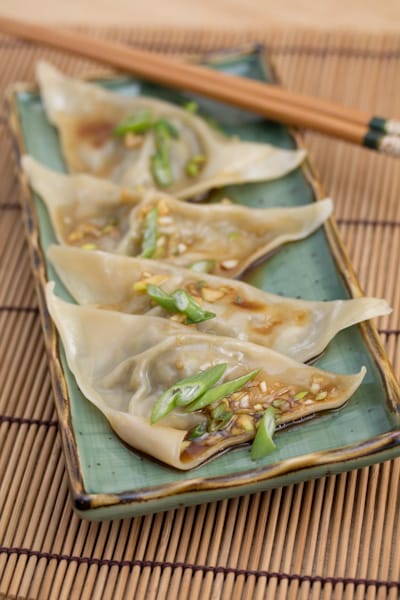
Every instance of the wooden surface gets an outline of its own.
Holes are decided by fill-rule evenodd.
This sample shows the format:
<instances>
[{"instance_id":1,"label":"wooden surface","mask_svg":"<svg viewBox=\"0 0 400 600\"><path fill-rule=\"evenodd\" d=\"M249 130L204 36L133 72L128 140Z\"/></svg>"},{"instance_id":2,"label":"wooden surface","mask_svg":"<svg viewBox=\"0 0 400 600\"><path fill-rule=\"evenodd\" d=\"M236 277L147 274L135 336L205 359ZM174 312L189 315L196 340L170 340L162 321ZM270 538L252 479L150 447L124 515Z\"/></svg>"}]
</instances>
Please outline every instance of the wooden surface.
<instances>
[{"instance_id":1,"label":"wooden surface","mask_svg":"<svg viewBox=\"0 0 400 600\"><path fill-rule=\"evenodd\" d=\"M87 24L119 25L126 27L171 27L221 29L264 29L271 26L333 28L368 31L379 33L385 31L400 31L400 0L111 0L0 0L0 13L4 15L34 20L38 22L55 22Z\"/></svg>"},{"instance_id":2,"label":"wooden surface","mask_svg":"<svg viewBox=\"0 0 400 600\"><path fill-rule=\"evenodd\" d=\"M298 600L397 600L400 593L400 459L352 472L235 499L155 515L105 523L85 523L72 513L39 317L20 209L11 143L4 118L0 112L0 279L0 488L0 600L121 600L133 598L151 600L201 599ZM400 89L400 36L308 33L300 29L291 32L269 28L264 34L152 31L98 30L94 33L150 49L180 53L219 49L248 41L267 42L284 85L309 94L322 94L334 100L390 116L398 113L396 90ZM398 376L400 372L400 277L398 259L400 251L400 173L398 160L308 132L305 141L325 187L335 201L335 213L344 242L367 294L385 297L395 310L378 321L379 331ZM95 66L60 53L0 37L0 96L12 81L33 79L35 61L44 57L75 76L89 74Z\"/></svg>"}]
</instances>

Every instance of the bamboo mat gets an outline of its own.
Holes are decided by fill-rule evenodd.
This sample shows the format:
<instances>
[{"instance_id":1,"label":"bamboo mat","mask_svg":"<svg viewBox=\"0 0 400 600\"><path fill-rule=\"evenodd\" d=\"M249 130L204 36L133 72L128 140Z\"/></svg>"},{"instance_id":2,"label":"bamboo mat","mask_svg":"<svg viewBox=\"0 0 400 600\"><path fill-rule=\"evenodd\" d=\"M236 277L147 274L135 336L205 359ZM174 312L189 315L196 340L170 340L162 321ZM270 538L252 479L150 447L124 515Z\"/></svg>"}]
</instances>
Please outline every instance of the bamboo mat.
<instances>
[{"instance_id":1,"label":"bamboo mat","mask_svg":"<svg viewBox=\"0 0 400 600\"><path fill-rule=\"evenodd\" d=\"M82 522L71 509L33 283L18 202L18 187L14 174L11 145L4 119L0 114L0 275L0 381L0 598L37 599L197 599L239 598L259 599L397 599L400 594L400 460L255 495L133 519L103 523ZM396 116L397 92L400 88L400 37L310 33L306 31L272 31L225 34L199 32L92 30L96 34L164 52L193 53L256 42L267 43L284 85L386 115ZM379 331L398 376L400 372L399 336L400 288L400 162L308 132L305 139L325 187L334 199L340 231L366 293L384 297L394 306L393 314L378 321ZM13 81L32 79L35 60L43 56L74 75L87 74L95 65L4 37L0 39L0 92Z\"/></svg>"}]
</instances>

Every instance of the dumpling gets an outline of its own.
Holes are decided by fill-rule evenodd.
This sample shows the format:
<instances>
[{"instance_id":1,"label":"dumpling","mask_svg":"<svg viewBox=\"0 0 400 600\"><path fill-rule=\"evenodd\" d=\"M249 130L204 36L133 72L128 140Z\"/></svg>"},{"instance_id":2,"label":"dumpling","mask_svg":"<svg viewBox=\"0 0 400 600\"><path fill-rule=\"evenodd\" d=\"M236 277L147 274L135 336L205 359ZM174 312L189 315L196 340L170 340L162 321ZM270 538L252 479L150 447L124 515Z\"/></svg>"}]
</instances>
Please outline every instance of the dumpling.
<instances>
[{"instance_id":1,"label":"dumpling","mask_svg":"<svg viewBox=\"0 0 400 600\"><path fill-rule=\"evenodd\" d=\"M363 320L390 313L391 309L385 300L369 298L321 302L290 299L265 292L243 282L223 278L169 265L160 261L120 256L102 252L88 252L81 249L54 245L49 247L47 255L64 284L79 304L90 304L98 307L130 313L162 317L183 323L193 323L190 327L211 334L238 338L271 348L303 363L319 355L338 331ZM189 296L189 300L195 302L194 313L192 305L180 307L163 302L163 293L175 299L177 290ZM198 320L193 322L191 316Z\"/></svg>"},{"instance_id":2,"label":"dumpling","mask_svg":"<svg viewBox=\"0 0 400 600\"><path fill-rule=\"evenodd\" d=\"M108 178L123 185L168 189L175 197L183 199L197 195L207 190L229 184L274 179L282 176L299 166L305 156L304 150L285 150L265 144L240 141L234 138L228 138L211 128L206 121L175 105L152 98L123 96L106 90L97 85L67 77L47 63L39 62L37 76L48 118L59 129L63 151L69 171L73 173L91 173L99 177ZM131 131L124 135L115 135L116 127L126 119L130 120Z\"/></svg>"},{"instance_id":3,"label":"dumpling","mask_svg":"<svg viewBox=\"0 0 400 600\"><path fill-rule=\"evenodd\" d=\"M256 209L230 204L218 204L198 205L180 202L160 192L150 191L142 195L138 192L129 193L125 188L117 188L111 183L98 180L99 193L96 197L96 180L72 177L51 172L26 155L21 162L33 189L41 196L47 207L59 242L88 249L98 249L131 256L140 255L149 258L158 258L179 266L208 265L210 272L234 278L255 261L287 242L304 238L320 226L331 215L332 205L330 198L299 207Z\"/></svg>"},{"instance_id":4,"label":"dumpling","mask_svg":"<svg viewBox=\"0 0 400 600\"><path fill-rule=\"evenodd\" d=\"M82 392L106 417L117 435L134 448L178 469L190 469L223 450L254 438L257 424L268 407L274 406L278 426L317 412L342 406L360 385L365 373L364 367L357 375L337 375L298 363L271 350L246 342L195 332L188 333L187 328L164 319L131 315L65 303L54 295L51 282L47 290L48 308L61 337L69 366ZM221 388L209 390L216 401L206 406L198 406L210 385L232 382L222 390L232 387L233 381L243 377L248 381L237 391L221 398Z\"/></svg>"}]
</instances>

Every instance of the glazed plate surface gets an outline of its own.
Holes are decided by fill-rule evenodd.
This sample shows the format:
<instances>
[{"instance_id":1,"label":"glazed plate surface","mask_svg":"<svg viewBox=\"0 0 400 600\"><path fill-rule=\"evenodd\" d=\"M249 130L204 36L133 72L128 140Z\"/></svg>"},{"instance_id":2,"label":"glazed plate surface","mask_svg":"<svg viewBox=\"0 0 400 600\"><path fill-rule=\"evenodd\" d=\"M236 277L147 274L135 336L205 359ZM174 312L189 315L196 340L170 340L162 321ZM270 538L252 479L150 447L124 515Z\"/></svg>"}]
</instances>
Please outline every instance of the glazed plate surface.
<instances>
[{"instance_id":1,"label":"glazed plate surface","mask_svg":"<svg viewBox=\"0 0 400 600\"><path fill-rule=\"evenodd\" d=\"M342 409L293 426L276 434L277 450L264 459L256 462L251 461L248 446L232 450L189 472L176 471L130 449L117 438L102 415L81 394L66 364L64 353L45 308L43 291L46 280L56 280L56 293L63 299L73 301L46 260L45 250L56 239L45 208L38 196L32 195L24 181L23 208L49 356L60 428L74 506L83 518L108 519L138 515L250 493L364 466L400 455L400 395L398 386L374 328L370 323L352 327L338 335L315 364L324 369L339 373L357 373L364 364L367 374L360 388ZM361 295L358 283L340 242L334 223L330 223L307 239L287 245L267 260L248 271L242 279L268 292L312 300L331 300ZM64 172L65 168L57 133L47 119L37 90L17 85L8 96L9 117L19 154L28 153L48 167ZM228 187L210 194L210 202L227 196L236 202L252 207L293 206L317 201L323 194L308 162L304 167L276 181ZM208 100L196 98L203 113L217 121L224 131L244 139L269 142L285 148L294 148L300 141L283 126L263 120L258 116ZM213 67L250 78L273 80L273 73L261 50L229 54L213 62ZM119 78L98 82L117 93L129 95L150 95L180 104L192 99L191 95L183 94L131 78Z\"/></svg>"}]
</instances>

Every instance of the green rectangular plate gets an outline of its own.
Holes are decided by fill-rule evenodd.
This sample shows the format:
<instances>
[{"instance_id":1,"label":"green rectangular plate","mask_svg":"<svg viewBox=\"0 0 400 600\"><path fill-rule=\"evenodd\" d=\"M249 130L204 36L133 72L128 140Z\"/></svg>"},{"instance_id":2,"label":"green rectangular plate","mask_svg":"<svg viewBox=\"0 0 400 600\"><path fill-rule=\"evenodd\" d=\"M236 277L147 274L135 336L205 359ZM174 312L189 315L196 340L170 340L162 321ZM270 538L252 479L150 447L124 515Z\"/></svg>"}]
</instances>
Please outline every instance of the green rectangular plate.
<instances>
[{"instance_id":1,"label":"green rectangular plate","mask_svg":"<svg viewBox=\"0 0 400 600\"><path fill-rule=\"evenodd\" d=\"M74 507L83 518L108 519L138 515L250 493L360 467L398 456L400 452L400 399L399 388L374 328L368 323L350 328L338 335L317 363L319 367L339 373L356 373L364 365L368 368L364 382L344 408L284 430L276 435L277 451L257 463L251 461L248 446L234 449L190 472L179 472L136 453L124 445L114 434L101 414L82 396L66 364L64 354L45 308L43 290L46 279L55 279L57 295L72 301L45 257L46 248L55 238L46 210L39 197L30 193L26 182L22 177L25 190L23 208L35 273L54 387L55 397ZM246 273L244 279L257 287L282 295L313 300L327 300L360 296L361 290L338 237L335 223L331 222L305 240L288 245L261 264ZM65 171L57 133L47 119L37 90L17 85L8 95L9 116L19 153L27 152L46 165L58 171ZM212 193L212 201L224 196L251 207L294 206L316 201L322 195L309 163L302 168L273 182L233 186ZM197 97L202 110L217 120L226 132L237 135L243 139L270 142L286 148L294 148L300 141L284 127L238 109ZM273 72L260 49L225 56L211 62L215 68L250 78L274 80ZM181 103L192 96L130 78L98 82L118 93L129 95L143 94Z\"/></svg>"}]
</instances>

